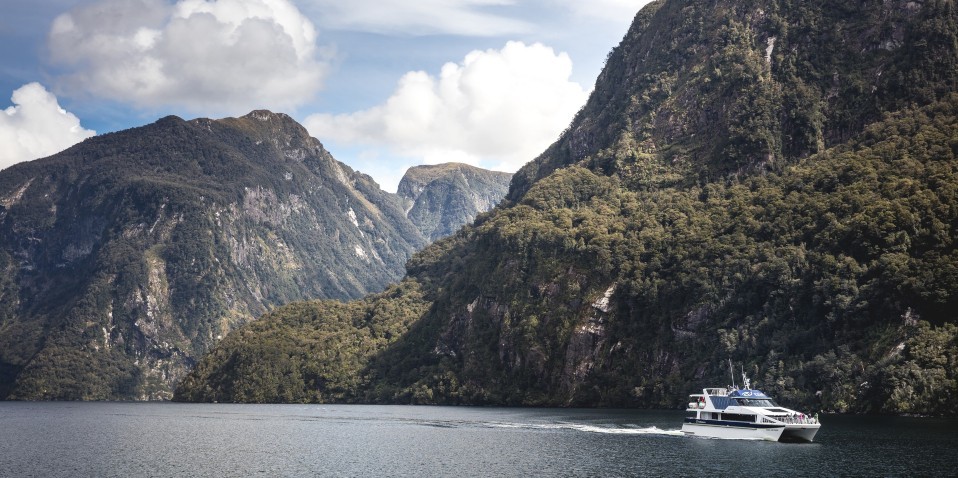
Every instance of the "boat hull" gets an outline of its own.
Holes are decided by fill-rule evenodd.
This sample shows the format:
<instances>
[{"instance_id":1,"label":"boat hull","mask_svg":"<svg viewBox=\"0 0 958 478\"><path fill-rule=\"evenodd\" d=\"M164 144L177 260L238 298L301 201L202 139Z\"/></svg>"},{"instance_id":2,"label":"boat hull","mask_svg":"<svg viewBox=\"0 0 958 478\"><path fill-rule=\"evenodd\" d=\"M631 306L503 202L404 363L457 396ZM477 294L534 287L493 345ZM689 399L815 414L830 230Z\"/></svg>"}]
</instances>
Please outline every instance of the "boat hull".
<instances>
[{"instance_id":1,"label":"boat hull","mask_svg":"<svg viewBox=\"0 0 958 478\"><path fill-rule=\"evenodd\" d=\"M715 420L694 420L683 423L681 432L688 436L728 439L747 439L773 441L778 441L785 430L785 425L765 425Z\"/></svg>"},{"instance_id":2,"label":"boat hull","mask_svg":"<svg viewBox=\"0 0 958 478\"><path fill-rule=\"evenodd\" d=\"M797 442L812 442L820 427L820 424L810 424L808 425L790 425L786 426L780 438L780 441Z\"/></svg>"}]
</instances>

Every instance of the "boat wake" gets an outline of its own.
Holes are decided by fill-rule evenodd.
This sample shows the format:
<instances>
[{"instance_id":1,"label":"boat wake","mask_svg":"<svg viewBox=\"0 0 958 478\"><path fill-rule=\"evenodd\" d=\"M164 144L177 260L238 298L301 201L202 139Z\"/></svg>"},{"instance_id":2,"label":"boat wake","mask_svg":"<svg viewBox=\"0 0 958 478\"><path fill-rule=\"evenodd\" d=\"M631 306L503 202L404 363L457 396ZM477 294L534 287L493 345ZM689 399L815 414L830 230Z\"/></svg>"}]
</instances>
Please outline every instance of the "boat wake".
<instances>
[{"instance_id":1,"label":"boat wake","mask_svg":"<svg viewBox=\"0 0 958 478\"><path fill-rule=\"evenodd\" d=\"M609 426L591 425L571 423L537 424L505 423L490 423L489 426L496 428L511 428L547 430L570 430L600 434L633 435L652 435L675 436L684 436L680 430L669 430L663 429L653 426L649 427Z\"/></svg>"},{"instance_id":2,"label":"boat wake","mask_svg":"<svg viewBox=\"0 0 958 478\"><path fill-rule=\"evenodd\" d=\"M569 431L598 434L617 435L647 435L670 436L684 436L680 429L664 429L653 426L644 427L635 425L593 424L560 421L552 422L533 422L450 419L419 417L408 417L400 415L392 415L374 414L367 416L359 416L343 414L340 410L333 408L321 407L322 414L305 416L299 415L288 417L295 420L314 421L328 421L332 420L346 422L358 421L365 422L388 422L436 428L489 428L546 431Z\"/></svg>"}]
</instances>

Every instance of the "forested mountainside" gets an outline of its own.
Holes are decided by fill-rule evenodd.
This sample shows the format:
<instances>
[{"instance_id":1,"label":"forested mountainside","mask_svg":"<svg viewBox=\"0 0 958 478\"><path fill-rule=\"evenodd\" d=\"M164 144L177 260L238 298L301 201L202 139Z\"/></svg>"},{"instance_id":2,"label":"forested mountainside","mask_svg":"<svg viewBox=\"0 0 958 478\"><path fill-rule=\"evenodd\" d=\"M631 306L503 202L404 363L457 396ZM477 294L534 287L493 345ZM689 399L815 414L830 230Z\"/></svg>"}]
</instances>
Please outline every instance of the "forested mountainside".
<instances>
[{"instance_id":1,"label":"forested mountainside","mask_svg":"<svg viewBox=\"0 0 958 478\"><path fill-rule=\"evenodd\" d=\"M445 163L447 164L417 166L410 168L399 183L397 194L406 201L406 215L431 242L455 233L461 226L472 222L479 213L489 211L504 198L507 193L512 174L487 170L460 163Z\"/></svg>"},{"instance_id":2,"label":"forested mountainside","mask_svg":"<svg viewBox=\"0 0 958 478\"><path fill-rule=\"evenodd\" d=\"M227 337L179 386L176 399L199 401L286 401L668 407L681 406L690 390L727 383L727 358L744 365L756 385L788 405L826 411L954 415L958 386L958 158L958 13L951 1L819 3L785 1L666 1L654 2L641 11L621 45L612 52L589 101L560 139L513 178L508 200L456 234L417 253L407 265L407 278L385 293L347 304L321 301L284 306Z\"/></svg>"},{"instance_id":3,"label":"forested mountainside","mask_svg":"<svg viewBox=\"0 0 958 478\"><path fill-rule=\"evenodd\" d=\"M305 129L287 116L259 110L241 118L183 120L170 116L148 126L95 137L56 155L0 171L0 346L0 399L169 399L173 385L222 335L274 307L292 301L313 298L349 299L380 291L401 277L406 260L427 242L405 215L400 197L383 192L372 179L336 161Z\"/></svg>"},{"instance_id":4,"label":"forested mountainside","mask_svg":"<svg viewBox=\"0 0 958 478\"><path fill-rule=\"evenodd\" d=\"M533 183L558 168L580 162L596 172L620 177L630 189L694 185L773 170L781 165L846 142L885 113L913 105L925 105L955 90L958 78L955 60L956 27L953 2L947 0L814 2L795 0L744 0L658 1L641 10L621 44L611 51L590 98L565 134L541 156L517 172L509 198L518 201Z\"/></svg>"}]
</instances>

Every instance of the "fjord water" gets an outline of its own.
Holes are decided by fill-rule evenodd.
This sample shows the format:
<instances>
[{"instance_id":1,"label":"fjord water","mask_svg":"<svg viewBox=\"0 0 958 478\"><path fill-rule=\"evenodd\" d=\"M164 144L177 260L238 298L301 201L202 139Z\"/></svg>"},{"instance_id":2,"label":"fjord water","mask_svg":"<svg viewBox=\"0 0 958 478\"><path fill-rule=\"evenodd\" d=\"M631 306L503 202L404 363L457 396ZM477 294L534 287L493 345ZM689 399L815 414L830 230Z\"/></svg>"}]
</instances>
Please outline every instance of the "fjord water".
<instances>
[{"instance_id":1,"label":"fjord water","mask_svg":"<svg viewBox=\"0 0 958 478\"><path fill-rule=\"evenodd\" d=\"M646 411L332 405L250 405L158 403L0 402L0 476L507 476L733 476L740 473L768 476L923 476L954 474L954 451L958 445L958 420L825 416L815 444L792 444L689 438L680 434L681 411Z\"/></svg>"}]
</instances>

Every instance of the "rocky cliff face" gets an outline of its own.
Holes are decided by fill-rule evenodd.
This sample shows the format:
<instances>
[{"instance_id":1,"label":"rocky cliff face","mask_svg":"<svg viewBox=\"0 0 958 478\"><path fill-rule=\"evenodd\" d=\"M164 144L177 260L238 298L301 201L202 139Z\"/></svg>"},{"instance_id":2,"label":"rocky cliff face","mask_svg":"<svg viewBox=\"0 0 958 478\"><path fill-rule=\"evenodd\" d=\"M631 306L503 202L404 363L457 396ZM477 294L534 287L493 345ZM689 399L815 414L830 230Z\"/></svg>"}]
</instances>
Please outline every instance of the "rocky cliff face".
<instances>
[{"instance_id":1,"label":"rocky cliff face","mask_svg":"<svg viewBox=\"0 0 958 478\"><path fill-rule=\"evenodd\" d=\"M368 177L335 160L316 139L286 115L257 111L241 118L183 120L170 116L148 126L92 138L60 154L3 170L0 179L0 398L27 399L162 399L171 397L171 388L202 354L230 331L279 304L309 298L350 299L381 290L401 276L405 261L427 241L407 219L399 197L384 192Z\"/></svg>"},{"instance_id":2,"label":"rocky cliff face","mask_svg":"<svg viewBox=\"0 0 958 478\"><path fill-rule=\"evenodd\" d=\"M486 170L459 163L449 163L438 165L416 166L408 170L399 184L397 194L405 200L407 216L429 240L433 241L452 234L465 224L472 222L478 214L492 209L507 193L512 174Z\"/></svg>"}]
</instances>

